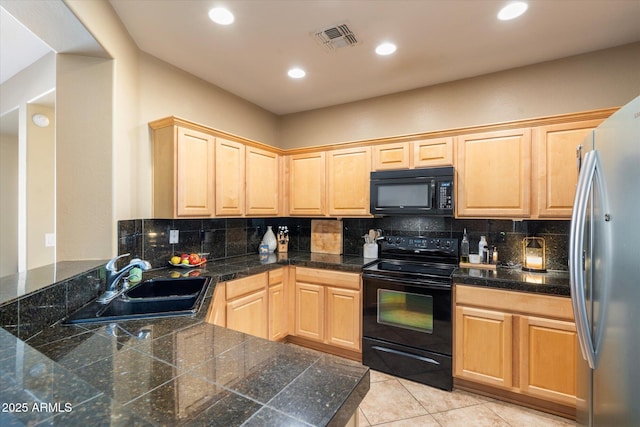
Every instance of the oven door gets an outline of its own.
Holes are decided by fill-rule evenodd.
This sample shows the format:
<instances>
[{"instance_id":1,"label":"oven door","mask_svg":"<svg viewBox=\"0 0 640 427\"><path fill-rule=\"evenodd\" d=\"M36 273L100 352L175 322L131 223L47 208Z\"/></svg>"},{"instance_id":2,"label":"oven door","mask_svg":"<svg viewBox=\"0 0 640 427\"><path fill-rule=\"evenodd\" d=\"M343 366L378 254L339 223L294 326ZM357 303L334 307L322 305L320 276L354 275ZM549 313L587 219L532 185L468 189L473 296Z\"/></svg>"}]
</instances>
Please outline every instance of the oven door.
<instances>
[{"instance_id":1,"label":"oven door","mask_svg":"<svg viewBox=\"0 0 640 427\"><path fill-rule=\"evenodd\" d=\"M452 290L450 285L434 284L419 284L413 281L394 278L371 277L364 274L363 279L363 336L375 339L450 356L452 355L452 309L451 304Z\"/></svg>"}]
</instances>

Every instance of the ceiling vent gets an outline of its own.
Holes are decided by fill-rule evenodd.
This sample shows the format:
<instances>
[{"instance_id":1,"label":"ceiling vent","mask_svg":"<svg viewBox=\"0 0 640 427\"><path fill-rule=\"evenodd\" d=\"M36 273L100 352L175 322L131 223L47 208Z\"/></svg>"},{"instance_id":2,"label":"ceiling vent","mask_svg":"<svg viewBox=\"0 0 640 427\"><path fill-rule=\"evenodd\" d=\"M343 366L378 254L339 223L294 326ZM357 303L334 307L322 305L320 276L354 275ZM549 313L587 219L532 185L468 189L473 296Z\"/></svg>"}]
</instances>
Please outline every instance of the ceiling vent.
<instances>
[{"instance_id":1,"label":"ceiling vent","mask_svg":"<svg viewBox=\"0 0 640 427\"><path fill-rule=\"evenodd\" d=\"M312 33L314 37L327 51L333 51L342 48L352 46L358 44L358 40L356 36L346 23L341 24L325 28Z\"/></svg>"}]
</instances>

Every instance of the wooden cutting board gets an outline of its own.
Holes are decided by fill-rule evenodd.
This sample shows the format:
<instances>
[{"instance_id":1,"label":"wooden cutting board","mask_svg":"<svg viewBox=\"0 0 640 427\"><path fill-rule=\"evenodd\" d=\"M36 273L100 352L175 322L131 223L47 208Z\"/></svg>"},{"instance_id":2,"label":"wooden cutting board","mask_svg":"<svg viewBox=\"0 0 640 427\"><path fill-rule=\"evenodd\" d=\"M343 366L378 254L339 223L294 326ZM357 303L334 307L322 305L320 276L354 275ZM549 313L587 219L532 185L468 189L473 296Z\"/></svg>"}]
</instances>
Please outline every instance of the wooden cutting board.
<instances>
[{"instance_id":1,"label":"wooden cutting board","mask_svg":"<svg viewBox=\"0 0 640 427\"><path fill-rule=\"evenodd\" d=\"M311 220L311 252L315 253L336 254L342 254L343 248L343 222L340 220Z\"/></svg>"}]
</instances>

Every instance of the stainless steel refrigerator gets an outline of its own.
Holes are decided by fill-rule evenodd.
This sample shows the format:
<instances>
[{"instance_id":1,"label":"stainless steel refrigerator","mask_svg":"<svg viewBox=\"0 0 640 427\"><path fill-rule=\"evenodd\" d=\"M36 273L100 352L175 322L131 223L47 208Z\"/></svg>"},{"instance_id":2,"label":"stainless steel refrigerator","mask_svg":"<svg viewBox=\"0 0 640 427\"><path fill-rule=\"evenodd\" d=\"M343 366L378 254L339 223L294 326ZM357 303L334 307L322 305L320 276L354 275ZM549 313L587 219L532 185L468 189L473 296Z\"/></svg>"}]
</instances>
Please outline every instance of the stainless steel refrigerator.
<instances>
[{"instance_id":1,"label":"stainless steel refrigerator","mask_svg":"<svg viewBox=\"0 0 640 427\"><path fill-rule=\"evenodd\" d=\"M571 294L582 359L579 355L577 383L578 397L577 419L580 426L640 426L640 95L619 110L588 135L581 146L585 153L580 170L571 223L569 265L571 281Z\"/></svg>"}]
</instances>

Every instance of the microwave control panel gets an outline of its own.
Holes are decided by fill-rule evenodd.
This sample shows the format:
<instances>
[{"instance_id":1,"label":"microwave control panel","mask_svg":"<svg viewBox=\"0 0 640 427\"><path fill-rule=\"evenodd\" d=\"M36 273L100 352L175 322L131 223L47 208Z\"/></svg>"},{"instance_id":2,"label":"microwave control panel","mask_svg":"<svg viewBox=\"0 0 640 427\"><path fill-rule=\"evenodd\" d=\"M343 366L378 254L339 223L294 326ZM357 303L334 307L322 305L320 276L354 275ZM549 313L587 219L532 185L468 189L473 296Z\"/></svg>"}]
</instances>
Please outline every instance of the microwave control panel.
<instances>
[{"instance_id":1,"label":"microwave control panel","mask_svg":"<svg viewBox=\"0 0 640 427\"><path fill-rule=\"evenodd\" d=\"M453 181L438 181L438 204L437 209L444 210L449 210L453 208Z\"/></svg>"}]
</instances>

